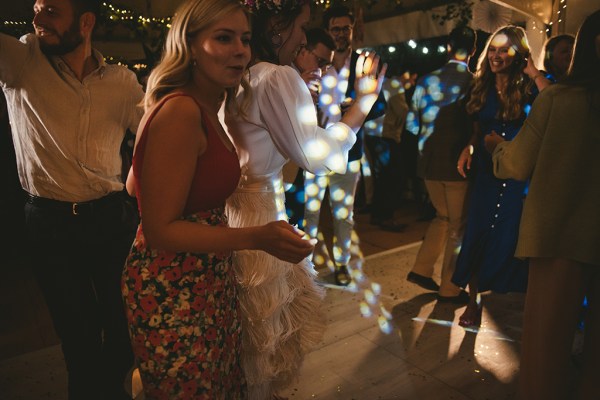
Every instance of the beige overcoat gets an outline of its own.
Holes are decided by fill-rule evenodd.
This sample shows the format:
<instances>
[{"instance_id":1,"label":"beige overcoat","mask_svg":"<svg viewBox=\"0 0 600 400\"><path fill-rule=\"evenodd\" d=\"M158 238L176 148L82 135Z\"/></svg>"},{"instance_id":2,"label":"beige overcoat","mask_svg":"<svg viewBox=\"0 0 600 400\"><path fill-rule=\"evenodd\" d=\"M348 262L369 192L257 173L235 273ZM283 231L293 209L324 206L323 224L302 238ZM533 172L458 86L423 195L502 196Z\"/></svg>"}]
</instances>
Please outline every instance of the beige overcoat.
<instances>
[{"instance_id":1,"label":"beige overcoat","mask_svg":"<svg viewBox=\"0 0 600 400\"><path fill-rule=\"evenodd\" d=\"M538 96L524 125L514 140L499 144L493 154L494 172L497 177L524 180L531 177L529 192L525 201L520 227L519 238L515 256L521 257L541 257L564 258L600 266L600 93L595 93L595 101L591 103L590 91L584 88L557 84L547 88Z\"/></svg>"}]
</instances>

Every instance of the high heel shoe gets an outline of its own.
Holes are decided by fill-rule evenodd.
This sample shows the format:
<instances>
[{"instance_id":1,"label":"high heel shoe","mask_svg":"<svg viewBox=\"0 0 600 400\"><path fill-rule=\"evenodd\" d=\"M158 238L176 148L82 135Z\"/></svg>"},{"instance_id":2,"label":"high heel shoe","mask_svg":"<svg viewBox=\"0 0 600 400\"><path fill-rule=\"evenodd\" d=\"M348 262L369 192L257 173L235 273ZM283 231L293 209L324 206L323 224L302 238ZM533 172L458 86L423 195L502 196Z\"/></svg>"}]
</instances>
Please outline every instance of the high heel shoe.
<instances>
[{"instance_id":1,"label":"high heel shoe","mask_svg":"<svg viewBox=\"0 0 600 400\"><path fill-rule=\"evenodd\" d=\"M334 271L334 275L335 283L340 286L347 286L351 283L351 279L347 266L343 265L339 267L337 267Z\"/></svg>"},{"instance_id":2,"label":"high heel shoe","mask_svg":"<svg viewBox=\"0 0 600 400\"><path fill-rule=\"evenodd\" d=\"M479 305L472 306L469 304L463 314L459 318L459 325L463 327L478 327L481 325L482 313L482 307Z\"/></svg>"}]
</instances>

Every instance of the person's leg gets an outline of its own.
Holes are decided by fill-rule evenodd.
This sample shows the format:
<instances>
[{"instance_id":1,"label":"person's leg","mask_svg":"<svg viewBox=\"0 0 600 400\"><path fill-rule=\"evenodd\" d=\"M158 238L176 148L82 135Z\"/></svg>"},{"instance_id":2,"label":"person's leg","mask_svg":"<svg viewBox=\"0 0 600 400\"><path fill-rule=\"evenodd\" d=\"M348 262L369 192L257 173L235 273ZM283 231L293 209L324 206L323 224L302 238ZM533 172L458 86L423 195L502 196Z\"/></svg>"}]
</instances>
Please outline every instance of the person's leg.
<instances>
[{"instance_id":1,"label":"person's leg","mask_svg":"<svg viewBox=\"0 0 600 400\"><path fill-rule=\"evenodd\" d=\"M459 318L459 325L464 327L468 327L479 326L481 322L482 310L482 305L477 303L478 288L477 284L478 278L476 274L474 274L469 282L469 300L464 312Z\"/></svg>"},{"instance_id":2,"label":"person's leg","mask_svg":"<svg viewBox=\"0 0 600 400\"><path fill-rule=\"evenodd\" d=\"M46 210L26 203L25 209L27 236L27 247L32 268L38 284L42 292L51 315L54 327L60 339L68 373L68 396L69 400L88 399L102 399L98 378L101 373L101 359L102 331L98 306L88 264L78 263L82 255L82 244L77 222L74 216L56 214L54 210Z\"/></svg>"},{"instance_id":3,"label":"person's leg","mask_svg":"<svg viewBox=\"0 0 600 400\"><path fill-rule=\"evenodd\" d=\"M317 238L319 230L319 224L320 212L326 189L329 184L329 176L316 176L308 171L304 171L305 211L304 209L305 223L305 232L312 238Z\"/></svg>"},{"instance_id":4,"label":"person's leg","mask_svg":"<svg viewBox=\"0 0 600 400\"><path fill-rule=\"evenodd\" d=\"M588 301L588 308L585 320L585 330L583 358L583 369L580 388L580 400L587 400L596 399L600 392L600 355L600 267L596 266L588 266L586 269L586 280L588 283L588 289L586 293Z\"/></svg>"},{"instance_id":5,"label":"person's leg","mask_svg":"<svg viewBox=\"0 0 600 400\"><path fill-rule=\"evenodd\" d=\"M460 288L454 284L451 280L455 270L456 262L459 253L466 222L466 196L468 187L468 183L464 181L458 181L454 182L443 182L445 191L448 221L448 230L441 273L440 296L457 296L460 292ZM439 201L432 198L434 205Z\"/></svg>"},{"instance_id":6,"label":"person's leg","mask_svg":"<svg viewBox=\"0 0 600 400\"><path fill-rule=\"evenodd\" d=\"M429 278L433 275L434 270L434 266L445 245L448 231L448 209L444 185L441 181L434 181L426 180L425 183L431 199L436 209L436 216L431 222L426 232L425 237L417 255L416 260L411 272Z\"/></svg>"},{"instance_id":7,"label":"person's leg","mask_svg":"<svg viewBox=\"0 0 600 400\"><path fill-rule=\"evenodd\" d=\"M317 176L307 171L304 171L304 193L305 197L304 222L304 231L312 238L319 239L319 227L320 213L326 189L329 184L329 176ZM317 244L313 253L312 260L317 266L332 264L332 260L330 260L325 243L321 242Z\"/></svg>"},{"instance_id":8,"label":"person's leg","mask_svg":"<svg viewBox=\"0 0 600 400\"><path fill-rule=\"evenodd\" d=\"M374 189L374 180L372 174L371 166L373 162L373 158L369 149L367 145L364 148L364 153L361 159L361 178L363 182L364 192L364 204L366 211L370 212L370 206L371 208L373 203Z\"/></svg>"},{"instance_id":9,"label":"person's leg","mask_svg":"<svg viewBox=\"0 0 600 400\"><path fill-rule=\"evenodd\" d=\"M402 194L405 188L403 187L402 170L400 147L400 144L390 139L388 140L390 147L390 162L388 170L388 176L386 180L386 185L389 185L390 196L388 201L393 213L402 203Z\"/></svg>"},{"instance_id":10,"label":"person's leg","mask_svg":"<svg viewBox=\"0 0 600 400\"><path fill-rule=\"evenodd\" d=\"M587 283L583 273L582 265L570 260L547 258L531 258L529 265L529 278L523 318L523 329L521 349L521 362L518 392L518 398L525 400L538 400L566 399L570 373L569 369L572 344Z\"/></svg>"},{"instance_id":11,"label":"person's leg","mask_svg":"<svg viewBox=\"0 0 600 400\"><path fill-rule=\"evenodd\" d=\"M402 232L406 229L407 224L399 222L394 218L395 211L401 203L402 199L401 195L403 187L403 183L401 174L400 151L400 145L393 140L385 137L383 140L387 144L389 159L382 169L380 180L381 184L379 187L379 195L382 200L378 203L381 210L381 215L384 219L380 226L384 231L398 232Z\"/></svg>"},{"instance_id":12,"label":"person's leg","mask_svg":"<svg viewBox=\"0 0 600 400\"><path fill-rule=\"evenodd\" d=\"M333 229L334 233L333 244L333 253L336 266L347 266L350 260L350 255L351 238L354 225L353 215L354 199L360 171L360 160L349 162L348 168L345 174L336 174L331 176L330 181L330 198L331 210L333 217Z\"/></svg>"},{"instance_id":13,"label":"person's leg","mask_svg":"<svg viewBox=\"0 0 600 400\"><path fill-rule=\"evenodd\" d=\"M390 206L392 199L390 192L394 189L390 186L389 177L389 172L391 157L391 148L390 144L391 140L379 137L366 136L366 144L374 158L373 165L373 174L375 178L374 185L374 190L373 205L371 213L373 223L379 224L392 219L394 212L394 208ZM399 181L395 184L399 185Z\"/></svg>"},{"instance_id":14,"label":"person's leg","mask_svg":"<svg viewBox=\"0 0 600 400\"><path fill-rule=\"evenodd\" d=\"M86 236L89 240L89 251L80 262L89 262L93 269L93 282L99 307L103 330L102 363L102 375L99 377L105 398L124 399L130 398L124 390L125 378L133 365L133 354L121 292L121 278L126 259L135 236L135 230L137 219L133 209L129 209L119 199L102 210L97 210L94 223L90 225L90 229Z\"/></svg>"}]
</instances>

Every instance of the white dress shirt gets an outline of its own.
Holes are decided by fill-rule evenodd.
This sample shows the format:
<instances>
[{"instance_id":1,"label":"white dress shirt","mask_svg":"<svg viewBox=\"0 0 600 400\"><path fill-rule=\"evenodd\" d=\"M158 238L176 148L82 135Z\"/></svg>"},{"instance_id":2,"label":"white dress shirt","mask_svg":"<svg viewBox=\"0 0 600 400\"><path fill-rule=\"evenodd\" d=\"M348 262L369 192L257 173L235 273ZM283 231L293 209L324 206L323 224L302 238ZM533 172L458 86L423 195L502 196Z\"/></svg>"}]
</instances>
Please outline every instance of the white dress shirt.
<instances>
[{"instance_id":1,"label":"white dress shirt","mask_svg":"<svg viewBox=\"0 0 600 400\"><path fill-rule=\"evenodd\" d=\"M99 198L111 192L122 190L120 147L127 128L135 133L143 112L139 104L143 97L143 91L134 74L125 67L106 64L100 52L94 51L93 56L97 59L99 67L80 82L60 57L48 57L41 52L35 35L29 34L18 39L0 33L0 83L6 96L17 161L18 172L22 187L31 194L42 197L71 202L81 202Z\"/></svg>"}]
</instances>

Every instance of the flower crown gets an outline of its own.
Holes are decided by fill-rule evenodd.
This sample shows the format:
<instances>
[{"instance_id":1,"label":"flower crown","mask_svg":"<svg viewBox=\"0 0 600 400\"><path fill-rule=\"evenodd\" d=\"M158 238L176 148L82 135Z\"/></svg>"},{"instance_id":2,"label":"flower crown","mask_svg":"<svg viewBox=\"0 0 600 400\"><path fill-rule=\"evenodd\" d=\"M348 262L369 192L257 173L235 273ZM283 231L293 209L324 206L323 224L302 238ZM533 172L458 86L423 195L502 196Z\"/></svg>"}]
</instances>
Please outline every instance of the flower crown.
<instances>
[{"instance_id":1,"label":"flower crown","mask_svg":"<svg viewBox=\"0 0 600 400\"><path fill-rule=\"evenodd\" d=\"M278 14L283 11L291 11L301 7L305 4L309 4L309 0L242 0L243 4L250 10L253 12L268 10L276 14Z\"/></svg>"}]
</instances>

